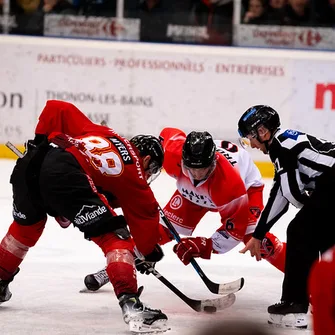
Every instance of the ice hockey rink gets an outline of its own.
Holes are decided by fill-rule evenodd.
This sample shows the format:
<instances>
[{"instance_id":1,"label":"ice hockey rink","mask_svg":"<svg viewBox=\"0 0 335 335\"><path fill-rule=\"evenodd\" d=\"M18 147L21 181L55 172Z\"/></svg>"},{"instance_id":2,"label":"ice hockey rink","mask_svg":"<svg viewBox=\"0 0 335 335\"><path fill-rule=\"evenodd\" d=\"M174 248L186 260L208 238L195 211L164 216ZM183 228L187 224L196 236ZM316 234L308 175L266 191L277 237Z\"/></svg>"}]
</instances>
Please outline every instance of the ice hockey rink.
<instances>
[{"instance_id":1,"label":"ice hockey rink","mask_svg":"<svg viewBox=\"0 0 335 335\"><path fill-rule=\"evenodd\" d=\"M83 287L83 280L86 274L97 271L105 266L104 258L99 248L92 242L84 240L83 235L75 228L63 229L50 217L43 234L36 246L30 250L21 266L21 271L10 286L13 296L10 301L0 306L0 335L118 335L129 334L128 328L123 322L119 306L110 283L95 293L78 293ZM211 280L219 283L233 280L243 276L246 284L241 291L236 294L236 303L228 309L212 314L202 314L194 311L152 275L149 276L138 274L139 285L144 285L144 290L141 297L142 301L155 308L161 308L168 316L171 330L165 334L196 335L199 330L218 320L252 320L267 327L272 335L300 334L313 335L309 325L309 330L298 330L273 328L267 325L267 306L280 300L281 286L283 275L265 261L257 262L249 255L243 255L238 252L244 246L241 244L225 255L213 255L211 260L199 260L202 269ZM172 242L164 246L165 257L157 266L157 270L185 294L193 299L214 298L191 265L185 267L171 250ZM12 220L11 211L11 188L9 182L9 177L14 164L13 160L2 159L0 163L1 179L0 197L1 211L0 238L5 234ZM175 190L175 181L163 173L151 186L162 208ZM208 213L195 231L195 235L208 237L220 224L218 214ZM271 230L284 241L287 224L295 214L295 209L291 209ZM271 186L271 180L266 180L265 201Z\"/></svg>"}]
</instances>

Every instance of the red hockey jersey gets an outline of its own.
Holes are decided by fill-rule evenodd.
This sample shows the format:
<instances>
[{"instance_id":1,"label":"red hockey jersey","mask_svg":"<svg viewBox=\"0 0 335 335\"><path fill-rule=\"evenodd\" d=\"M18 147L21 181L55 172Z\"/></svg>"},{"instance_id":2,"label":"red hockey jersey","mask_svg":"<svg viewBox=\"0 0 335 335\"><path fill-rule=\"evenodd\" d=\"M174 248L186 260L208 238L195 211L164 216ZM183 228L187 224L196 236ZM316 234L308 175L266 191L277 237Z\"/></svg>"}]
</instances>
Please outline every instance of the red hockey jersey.
<instances>
[{"instance_id":1,"label":"red hockey jersey","mask_svg":"<svg viewBox=\"0 0 335 335\"><path fill-rule=\"evenodd\" d=\"M147 183L138 151L129 141L116 133L113 129L93 123L77 108L72 104L63 101L49 100L42 112L34 134L42 134L48 136L49 140L64 148L75 157L83 169L92 179L95 185L104 191L111 193L116 197L125 217L138 250L145 255L151 252L155 244L159 242L159 217L158 204L151 189Z\"/></svg>"},{"instance_id":2,"label":"red hockey jersey","mask_svg":"<svg viewBox=\"0 0 335 335\"><path fill-rule=\"evenodd\" d=\"M227 233L237 242L232 242L232 246L237 244L243 237L247 228L249 209L247 192L243 181L238 172L224 156L218 152L216 154L216 167L209 177L195 186L187 175L183 172L182 165L182 148L186 138L186 134L181 130L174 128L164 128L161 132L162 143L164 150L164 162L163 166L168 174L177 180L177 189L183 197L199 206L208 208L208 210L220 213L222 226L217 230L223 234Z\"/></svg>"}]
</instances>

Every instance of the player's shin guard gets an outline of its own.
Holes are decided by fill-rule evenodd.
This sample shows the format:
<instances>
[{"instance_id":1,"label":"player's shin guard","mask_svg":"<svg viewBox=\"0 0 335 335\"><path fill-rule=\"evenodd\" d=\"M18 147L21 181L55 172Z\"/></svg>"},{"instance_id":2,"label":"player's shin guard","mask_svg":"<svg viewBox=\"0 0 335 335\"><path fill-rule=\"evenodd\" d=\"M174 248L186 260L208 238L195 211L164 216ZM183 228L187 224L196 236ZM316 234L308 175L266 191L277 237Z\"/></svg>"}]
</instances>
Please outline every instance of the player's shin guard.
<instances>
[{"instance_id":1,"label":"player's shin guard","mask_svg":"<svg viewBox=\"0 0 335 335\"><path fill-rule=\"evenodd\" d=\"M106 270L111 283L113 286L116 296L125 293L137 293L137 284L136 271L134 263L134 257L130 250L124 249L114 249L106 254L107 260L107 266Z\"/></svg>"},{"instance_id":2,"label":"player's shin guard","mask_svg":"<svg viewBox=\"0 0 335 335\"><path fill-rule=\"evenodd\" d=\"M9 228L8 232L2 240L0 244L0 279L5 281L11 279L26 255L30 247L34 246L40 237L43 231L45 225L46 219L33 225L27 226L23 226L14 221Z\"/></svg>"},{"instance_id":3,"label":"player's shin guard","mask_svg":"<svg viewBox=\"0 0 335 335\"><path fill-rule=\"evenodd\" d=\"M268 232L265 237L262 241L261 254L264 259L281 271L284 272L285 268L286 245L286 243L281 242L277 237L272 234Z\"/></svg>"}]
</instances>

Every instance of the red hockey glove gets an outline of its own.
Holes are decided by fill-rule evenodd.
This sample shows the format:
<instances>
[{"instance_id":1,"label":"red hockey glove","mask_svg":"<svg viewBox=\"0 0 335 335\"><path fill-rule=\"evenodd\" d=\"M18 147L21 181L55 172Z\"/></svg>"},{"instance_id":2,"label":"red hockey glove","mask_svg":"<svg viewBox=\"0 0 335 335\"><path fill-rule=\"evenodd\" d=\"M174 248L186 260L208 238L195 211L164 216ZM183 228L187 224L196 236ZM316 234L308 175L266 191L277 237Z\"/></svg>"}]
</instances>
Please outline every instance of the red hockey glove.
<instances>
[{"instance_id":1,"label":"red hockey glove","mask_svg":"<svg viewBox=\"0 0 335 335\"><path fill-rule=\"evenodd\" d=\"M192 257L200 257L206 259L210 259L212 251L212 240L204 237L197 237L193 238L182 238L180 242L173 247L173 250L184 264L187 265L189 264Z\"/></svg>"}]
</instances>

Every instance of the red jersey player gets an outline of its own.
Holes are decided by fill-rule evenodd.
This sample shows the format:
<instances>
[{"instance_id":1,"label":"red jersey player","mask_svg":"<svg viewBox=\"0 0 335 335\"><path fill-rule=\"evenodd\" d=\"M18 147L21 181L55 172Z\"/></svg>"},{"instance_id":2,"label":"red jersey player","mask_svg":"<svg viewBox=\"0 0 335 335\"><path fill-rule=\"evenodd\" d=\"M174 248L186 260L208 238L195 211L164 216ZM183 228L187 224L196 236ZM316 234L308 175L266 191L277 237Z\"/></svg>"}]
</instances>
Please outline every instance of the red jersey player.
<instances>
[{"instance_id":1,"label":"red jersey player","mask_svg":"<svg viewBox=\"0 0 335 335\"><path fill-rule=\"evenodd\" d=\"M309 293L311 297L311 302L313 309L313 326L315 335L326 335L335 334L335 246L322 254L321 260L316 262L311 269L309 276Z\"/></svg>"},{"instance_id":2,"label":"red jersey player","mask_svg":"<svg viewBox=\"0 0 335 335\"><path fill-rule=\"evenodd\" d=\"M146 180L160 172L164 154L159 140L153 136L137 135L129 141L120 136L112 129L92 123L84 114L73 105L62 101L48 101L40 116L35 132L35 141L28 141L28 148L24 156L18 159L11 176L11 181L13 188L13 215L14 219L0 245L0 303L9 300L12 295L7 286L18 272L20 265L29 249L34 246L41 236L47 220L47 215L66 218L84 233L86 239L93 240L102 250L107 260L107 272L122 310L124 320L133 332L158 332L167 330L167 317L159 310L147 308L139 299L134 259L134 242L143 262L158 262L163 256L162 250L157 243L160 238L158 204ZM110 204L115 200L122 209L124 215L117 216ZM127 223L129 227L132 239L127 229Z\"/></svg>"},{"instance_id":3,"label":"red jersey player","mask_svg":"<svg viewBox=\"0 0 335 335\"><path fill-rule=\"evenodd\" d=\"M188 264L192 256L209 259L212 252L221 254L230 250L242 241L247 242L251 237L263 207L262 193L264 185L258 170L247 151L230 142L224 141L214 142L210 134L206 132L192 132L187 136L183 131L173 128L164 128L160 135L165 154L163 167L168 174L177 180L177 189L164 209L164 213L180 234L190 236L204 215L209 211L218 212L221 218L221 227L214 232L211 238L195 237L185 237L173 248L184 264ZM273 234L267 234L262 244L263 248L262 253L263 257L280 270L284 272L285 246Z\"/></svg>"}]
</instances>

